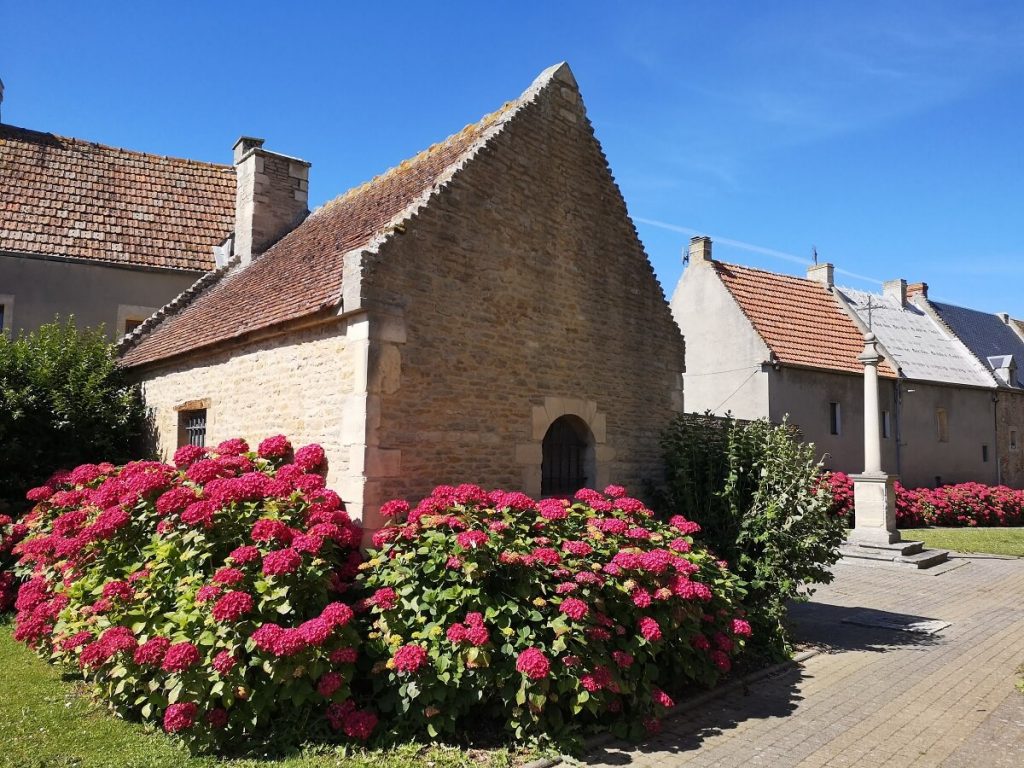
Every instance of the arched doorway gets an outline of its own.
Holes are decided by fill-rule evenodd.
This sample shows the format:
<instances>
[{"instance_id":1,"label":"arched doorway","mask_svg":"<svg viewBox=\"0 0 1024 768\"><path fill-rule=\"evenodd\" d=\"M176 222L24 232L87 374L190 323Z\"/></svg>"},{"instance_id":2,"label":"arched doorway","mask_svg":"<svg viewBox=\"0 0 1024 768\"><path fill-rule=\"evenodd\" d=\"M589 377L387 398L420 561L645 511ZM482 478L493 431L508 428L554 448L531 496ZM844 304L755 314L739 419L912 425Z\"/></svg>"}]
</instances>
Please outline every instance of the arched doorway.
<instances>
[{"instance_id":1,"label":"arched doorway","mask_svg":"<svg viewBox=\"0 0 1024 768\"><path fill-rule=\"evenodd\" d=\"M549 427L542 441L542 460L541 495L546 496L570 495L594 482L594 437L588 425L579 417L568 415L555 419Z\"/></svg>"}]
</instances>

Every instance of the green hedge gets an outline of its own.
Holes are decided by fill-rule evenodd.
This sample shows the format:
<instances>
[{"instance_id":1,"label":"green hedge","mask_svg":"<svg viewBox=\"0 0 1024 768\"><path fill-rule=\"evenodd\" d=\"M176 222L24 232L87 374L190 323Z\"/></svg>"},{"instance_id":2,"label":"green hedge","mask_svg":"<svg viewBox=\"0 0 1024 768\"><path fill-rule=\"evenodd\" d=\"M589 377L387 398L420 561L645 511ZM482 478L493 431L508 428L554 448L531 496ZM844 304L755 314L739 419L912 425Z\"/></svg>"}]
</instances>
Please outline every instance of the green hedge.
<instances>
[{"instance_id":1,"label":"green hedge","mask_svg":"<svg viewBox=\"0 0 1024 768\"><path fill-rule=\"evenodd\" d=\"M19 502L28 488L42 483L54 470L102 460L120 462L137 455L145 425L144 410L137 388L130 386L116 363L113 347L108 341L102 329L78 330L72 319L47 325L30 334L12 340L0 334L0 463L0 498Z\"/></svg>"}]
</instances>

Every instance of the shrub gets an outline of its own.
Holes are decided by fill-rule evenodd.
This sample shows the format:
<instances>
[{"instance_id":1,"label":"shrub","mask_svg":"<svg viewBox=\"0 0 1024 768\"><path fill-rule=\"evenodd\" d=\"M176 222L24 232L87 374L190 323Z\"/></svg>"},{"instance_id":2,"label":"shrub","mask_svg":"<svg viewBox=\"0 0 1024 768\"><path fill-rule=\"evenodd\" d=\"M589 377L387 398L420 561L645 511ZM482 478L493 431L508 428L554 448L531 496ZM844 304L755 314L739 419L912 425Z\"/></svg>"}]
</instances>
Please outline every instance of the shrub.
<instances>
[{"instance_id":1,"label":"shrub","mask_svg":"<svg viewBox=\"0 0 1024 768\"><path fill-rule=\"evenodd\" d=\"M571 737L589 724L606 723L619 736L637 736L657 726L657 718L672 701L664 690L687 684L712 685L743 646L750 627L737 610L738 580L708 553L692 544L697 525L678 517L667 524L653 519L649 510L618 487L577 492L575 500L546 499L538 503L520 493L486 492L474 485L441 486L412 510L405 501L388 502L381 511L395 521L374 535L375 550L360 576L369 612L366 653L375 704L388 716L395 735L458 736L478 730L484 716L520 737Z\"/></svg>"},{"instance_id":2,"label":"shrub","mask_svg":"<svg viewBox=\"0 0 1024 768\"><path fill-rule=\"evenodd\" d=\"M966 483L935 488L906 489L897 481L895 485L896 522L900 528L915 528L927 525L946 526L1005 526L1020 525L1024 518L1024 491L998 486L993 487L977 483ZM831 473L828 477L834 500L833 512L854 523L853 479L842 473Z\"/></svg>"},{"instance_id":3,"label":"shrub","mask_svg":"<svg viewBox=\"0 0 1024 768\"><path fill-rule=\"evenodd\" d=\"M85 465L28 494L37 504L27 519L30 535L15 548L29 579L18 592L15 636L49 659L80 672L117 713L158 723L198 748L289 743L330 726L356 738L366 738L375 721L373 714L356 710L348 695L359 637L350 622L354 611L339 599L349 588L359 562L360 533L316 471L324 452L316 445L296 451L293 463L283 463L291 448L284 438L271 438L254 453L240 440L227 441L211 451L186 446L175 455L176 467L154 462Z\"/></svg>"},{"instance_id":4,"label":"shrub","mask_svg":"<svg viewBox=\"0 0 1024 768\"><path fill-rule=\"evenodd\" d=\"M0 614L5 613L13 608L19 582L13 570L14 560L13 548L26 536L27 526L14 520L11 516L0 513Z\"/></svg>"},{"instance_id":5,"label":"shrub","mask_svg":"<svg viewBox=\"0 0 1024 768\"><path fill-rule=\"evenodd\" d=\"M0 333L0 463L0 499L20 500L28 487L40 484L57 468L106 459L117 461L128 460L144 427L144 411L137 389L128 385L115 360L113 348L101 329L79 331L70 320L43 326L31 334L12 340Z\"/></svg>"},{"instance_id":6,"label":"shrub","mask_svg":"<svg viewBox=\"0 0 1024 768\"><path fill-rule=\"evenodd\" d=\"M747 584L746 605L754 630L757 649L774 657L786 656L792 651L785 619L788 600L805 598L811 593L810 584L831 582L830 567L840 558L839 547L845 536L844 519L832 511L833 501L828 483L822 482L813 446L799 442L794 430L786 424L772 425L764 420L744 423L707 416L683 415L674 420L663 436L662 443L667 474L659 505L666 514L692 514L703 530L702 539L729 563L731 569ZM686 505L694 500L693 487L701 487L699 512L692 512Z\"/></svg>"}]
</instances>

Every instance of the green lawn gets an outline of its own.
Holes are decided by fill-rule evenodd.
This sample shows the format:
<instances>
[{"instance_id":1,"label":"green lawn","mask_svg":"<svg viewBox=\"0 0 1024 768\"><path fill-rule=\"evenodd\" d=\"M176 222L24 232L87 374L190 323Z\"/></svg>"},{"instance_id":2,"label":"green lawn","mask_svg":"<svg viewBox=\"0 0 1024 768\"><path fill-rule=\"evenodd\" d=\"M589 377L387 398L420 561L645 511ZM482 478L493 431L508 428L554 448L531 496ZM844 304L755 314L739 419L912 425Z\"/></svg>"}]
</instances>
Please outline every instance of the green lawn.
<instances>
[{"instance_id":1,"label":"green lawn","mask_svg":"<svg viewBox=\"0 0 1024 768\"><path fill-rule=\"evenodd\" d=\"M901 529L901 535L906 540L922 540L927 548L945 549L963 553L983 553L1024 557L1024 528L931 528Z\"/></svg>"},{"instance_id":2,"label":"green lawn","mask_svg":"<svg viewBox=\"0 0 1024 768\"><path fill-rule=\"evenodd\" d=\"M242 760L218 761L212 758L194 758L161 732L116 718L86 696L80 686L62 679L59 671L31 654L25 647L13 640L11 623L0 621L0 766L12 768L202 768L325 768L330 765L357 768L405 768L418 765L433 768L501 768L531 760L537 755L506 750L474 750L470 752L454 747L422 747L414 745L379 751L354 750L350 755L341 747L324 747L276 760Z\"/></svg>"}]
</instances>

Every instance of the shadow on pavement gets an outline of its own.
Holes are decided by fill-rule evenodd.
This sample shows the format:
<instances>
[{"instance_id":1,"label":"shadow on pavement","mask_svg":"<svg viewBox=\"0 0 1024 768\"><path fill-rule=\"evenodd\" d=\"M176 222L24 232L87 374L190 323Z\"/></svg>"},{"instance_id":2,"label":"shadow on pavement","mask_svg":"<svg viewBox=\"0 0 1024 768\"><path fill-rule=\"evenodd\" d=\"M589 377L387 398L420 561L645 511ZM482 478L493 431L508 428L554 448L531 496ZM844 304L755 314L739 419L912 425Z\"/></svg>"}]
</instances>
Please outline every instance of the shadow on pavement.
<instances>
[{"instance_id":1,"label":"shadow on pavement","mask_svg":"<svg viewBox=\"0 0 1024 768\"><path fill-rule=\"evenodd\" d=\"M794 604L790 606L789 616L797 643L812 645L828 653L848 651L868 651L881 652L896 648L931 647L942 643L941 628L937 634L932 634L899 630L896 626L936 621L930 618L875 610L857 606L843 606L817 602ZM876 619L879 626L864 626L855 622L866 616Z\"/></svg>"},{"instance_id":2,"label":"shadow on pavement","mask_svg":"<svg viewBox=\"0 0 1024 768\"><path fill-rule=\"evenodd\" d=\"M640 744L614 742L598 747L579 759L580 764L627 765L638 760L638 754L657 753L681 754L700 748L705 739L735 728L741 723L753 719L784 718L793 712L802 697L797 694L797 688L805 673L800 667L789 667L774 675L754 682L747 688L726 693L720 697L705 702L664 721L662 733Z\"/></svg>"}]
</instances>

